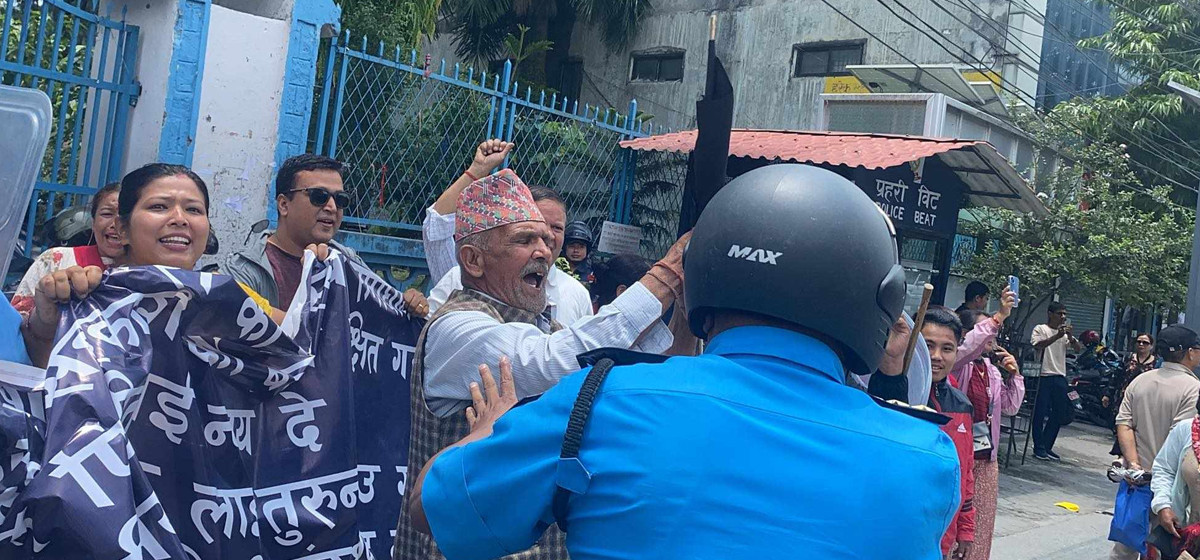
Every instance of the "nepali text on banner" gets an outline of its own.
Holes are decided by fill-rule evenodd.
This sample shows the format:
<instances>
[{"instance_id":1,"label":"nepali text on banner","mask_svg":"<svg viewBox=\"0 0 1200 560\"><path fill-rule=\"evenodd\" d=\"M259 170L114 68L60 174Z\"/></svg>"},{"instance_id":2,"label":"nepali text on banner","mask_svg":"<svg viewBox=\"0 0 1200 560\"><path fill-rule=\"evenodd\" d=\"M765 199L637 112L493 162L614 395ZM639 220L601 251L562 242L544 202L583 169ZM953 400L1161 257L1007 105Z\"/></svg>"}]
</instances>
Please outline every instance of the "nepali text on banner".
<instances>
[{"instance_id":1,"label":"nepali text on banner","mask_svg":"<svg viewBox=\"0 0 1200 560\"><path fill-rule=\"evenodd\" d=\"M282 559L389 558L407 476L409 369L422 321L405 313L401 294L366 268L335 252L323 263L306 258L305 273L283 327L277 327L230 277L161 267L112 270L91 296L65 306L43 391L24 391L0 385L0 558L237 558Z\"/></svg>"}]
</instances>

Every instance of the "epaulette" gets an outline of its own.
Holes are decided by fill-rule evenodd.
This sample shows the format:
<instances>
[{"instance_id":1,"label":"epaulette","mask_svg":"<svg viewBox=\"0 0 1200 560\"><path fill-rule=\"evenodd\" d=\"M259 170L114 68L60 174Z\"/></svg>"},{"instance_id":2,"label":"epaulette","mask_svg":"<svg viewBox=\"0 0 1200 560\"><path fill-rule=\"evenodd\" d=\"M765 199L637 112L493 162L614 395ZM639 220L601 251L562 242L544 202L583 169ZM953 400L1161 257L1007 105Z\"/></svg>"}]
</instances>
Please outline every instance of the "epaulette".
<instances>
[{"instance_id":1,"label":"epaulette","mask_svg":"<svg viewBox=\"0 0 1200 560\"><path fill-rule=\"evenodd\" d=\"M616 366L625 366L639 364L656 364L665 362L669 357L663 355L638 352L626 349L614 348L601 348L578 355L577 360L581 367L595 366L602 359L611 359Z\"/></svg>"},{"instance_id":2,"label":"epaulette","mask_svg":"<svg viewBox=\"0 0 1200 560\"><path fill-rule=\"evenodd\" d=\"M934 423L940 426L948 423L951 419L950 417L940 413L926 406L920 405L915 406L896 400L885 400L872 396L873 399L881 406L923 420Z\"/></svg>"}]
</instances>

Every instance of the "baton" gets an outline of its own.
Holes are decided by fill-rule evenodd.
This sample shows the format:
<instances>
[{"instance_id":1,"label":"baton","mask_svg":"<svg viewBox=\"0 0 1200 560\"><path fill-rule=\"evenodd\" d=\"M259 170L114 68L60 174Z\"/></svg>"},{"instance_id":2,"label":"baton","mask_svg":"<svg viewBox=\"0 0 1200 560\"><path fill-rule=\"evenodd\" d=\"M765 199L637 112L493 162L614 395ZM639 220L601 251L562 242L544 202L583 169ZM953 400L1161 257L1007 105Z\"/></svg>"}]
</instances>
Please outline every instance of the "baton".
<instances>
[{"instance_id":1,"label":"baton","mask_svg":"<svg viewBox=\"0 0 1200 560\"><path fill-rule=\"evenodd\" d=\"M902 372L907 372L912 359L917 341L917 336L921 331L934 287L930 284L926 283L923 288L922 298L916 314L914 317L914 325L909 339L904 357Z\"/></svg>"}]
</instances>

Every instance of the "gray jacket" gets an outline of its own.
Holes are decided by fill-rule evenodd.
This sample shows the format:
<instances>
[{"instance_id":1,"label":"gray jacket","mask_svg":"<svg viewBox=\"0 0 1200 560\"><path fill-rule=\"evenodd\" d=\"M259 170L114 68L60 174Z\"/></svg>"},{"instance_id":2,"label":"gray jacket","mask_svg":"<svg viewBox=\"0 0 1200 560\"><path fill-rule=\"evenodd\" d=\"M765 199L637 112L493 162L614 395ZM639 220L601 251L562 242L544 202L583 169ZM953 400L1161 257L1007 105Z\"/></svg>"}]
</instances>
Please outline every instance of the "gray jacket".
<instances>
[{"instance_id":1,"label":"gray jacket","mask_svg":"<svg viewBox=\"0 0 1200 560\"><path fill-rule=\"evenodd\" d=\"M265 231L248 246L245 250L233 253L228 257L220 268L221 272L232 276L238 281L245 284L269 301L272 307L279 308L278 288L270 262L265 252L268 238L274 231ZM350 259L366 266L353 250L335 241L328 244Z\"/></svg>"}]
</instances>

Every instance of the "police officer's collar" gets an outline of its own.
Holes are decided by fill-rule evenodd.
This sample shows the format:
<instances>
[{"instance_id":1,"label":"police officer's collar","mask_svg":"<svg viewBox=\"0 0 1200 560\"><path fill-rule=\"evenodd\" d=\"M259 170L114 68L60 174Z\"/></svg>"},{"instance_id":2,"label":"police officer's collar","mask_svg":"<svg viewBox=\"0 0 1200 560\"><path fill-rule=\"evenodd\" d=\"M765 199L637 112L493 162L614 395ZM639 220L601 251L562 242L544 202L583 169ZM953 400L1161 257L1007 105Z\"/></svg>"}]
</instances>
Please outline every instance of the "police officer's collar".
<instances>
[{"instance_id":1,"label":"police officer's collar","mask_svg":"<svg viewBox=\"0 0 1200 560\"><path fill-rule=\"evenodd\" d=\"M844 366L833 350L815 338L798 332L775 327L761 326L745 326L729 329L710 339L704 353L724 356L741 355L758 355L785 360L817 371L840 384L845 380Z\"/></svg>"}]
</instances>

